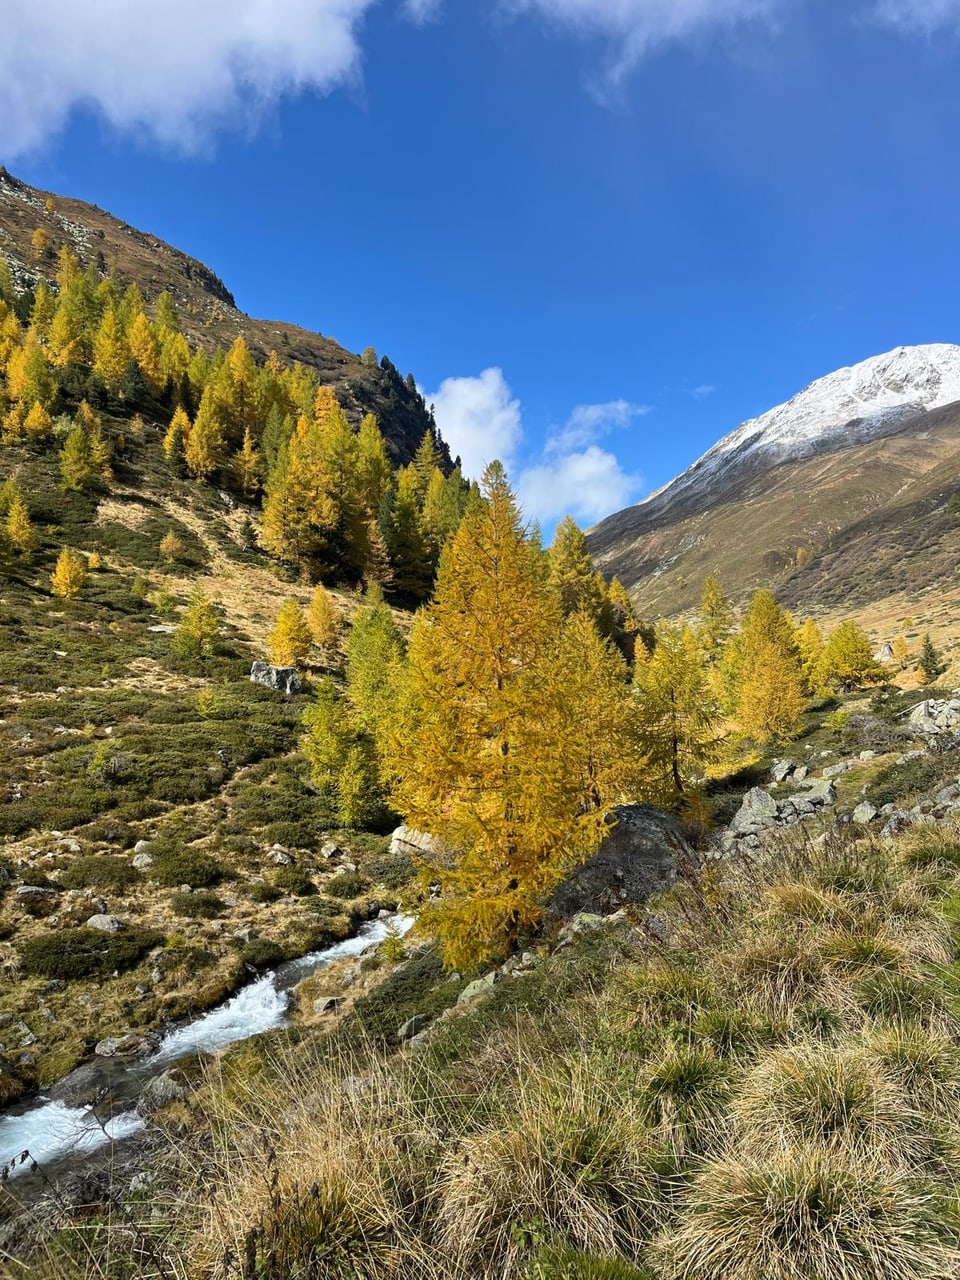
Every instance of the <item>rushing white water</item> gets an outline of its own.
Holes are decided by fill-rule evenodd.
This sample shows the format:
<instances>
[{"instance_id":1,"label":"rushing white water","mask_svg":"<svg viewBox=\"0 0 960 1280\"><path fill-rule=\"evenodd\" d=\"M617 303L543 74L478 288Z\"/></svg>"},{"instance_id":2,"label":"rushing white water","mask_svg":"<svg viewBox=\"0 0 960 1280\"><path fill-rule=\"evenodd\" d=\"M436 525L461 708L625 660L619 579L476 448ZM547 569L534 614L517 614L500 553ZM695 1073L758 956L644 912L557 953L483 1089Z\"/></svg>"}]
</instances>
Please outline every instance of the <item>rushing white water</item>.
<instances>
[{"instance_id":1,"label":"rushing white water","mask_svg":"<svg viewBox=\"0 0 960 1280\"><path fill-rule=\"evenodd\" d=\"M132 1064L130 1071L143 1081L184 1058L203 1053L214 1053L241 1041L283 1025L287 1018L290 986L340 958L355 956L392 934L403 935L414 925L413 917L397 916L366 923L354 937L292 962L254 982L219 1007L167 1035L152 1058ZM32 1162L48 1166L66 1157L91 1154L108 1143L131 1136L145 1126L136 1111L126 1111L101 1124L92 1108L79 1108L43 1099L22 1112L0 1117L0 1174L6 1167L11 1178L30 1171ZM21 1154L28 1150L31 1159L19 1164Z\"/></svg>"},{"instance_id":2,"label":"rushing white water","mask_svg":"<svg viewBox=\"0 0 960 1280\"><path fill-rule=\"evenodd\" d=\"M130 1136L143 1128L145 1122L134 1112L123 1113L101 1124L90 1108L70 1107L60 1102L44 1102L19 1115L11 1115L0 1118L0 1169L7 1167L11 1177L30 1171L32 1161L46 1166L68 1156L91 1154L107 1143ZM29 1152L29 1160L21 1164L19 1160L22 1152Z\"/></svg>"},{"instance_id":3,"label":"rushing white water","mask_svg":"<svg viewBox=\"0 0 960 1280\"><path fill-rule=\"evenodd\" d=\"M278 973L272 972L242 990L223 1005L166 1036L155 1054L145 1065L156 1066L199 1053L214 1053L240 1041L281 1026L285 1020L289 1001L289 991L278 989ZM403 934L413 925L413 918L393 917L386 920L368 922L355 936L320 952L312 953L290 965L294 982L338 959L356 955L382 941L392 932Z\"/></svg>"}]
</instances>

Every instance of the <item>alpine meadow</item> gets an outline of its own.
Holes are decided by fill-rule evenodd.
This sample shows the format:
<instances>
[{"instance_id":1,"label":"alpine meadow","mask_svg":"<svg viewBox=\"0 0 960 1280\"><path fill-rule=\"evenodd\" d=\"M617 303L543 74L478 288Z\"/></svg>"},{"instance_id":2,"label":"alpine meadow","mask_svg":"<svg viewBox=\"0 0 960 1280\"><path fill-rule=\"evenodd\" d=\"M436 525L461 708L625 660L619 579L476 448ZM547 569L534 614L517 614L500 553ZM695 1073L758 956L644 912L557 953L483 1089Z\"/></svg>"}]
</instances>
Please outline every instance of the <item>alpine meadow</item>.
<instances>
[{"instance_id":1,"label":"alpine meadow","mask_svg":"<svg viewBox=\"0 0 960 1280\"><path fill-rule=\"evenodd\" d=\"M0 17L0 1278L12 1280L958 1280L960 1253L960 342L957 338L953 143L960 2L545 0L498 7L327 0L197 6L38 2Z\"/></svg>"}]
</instances>

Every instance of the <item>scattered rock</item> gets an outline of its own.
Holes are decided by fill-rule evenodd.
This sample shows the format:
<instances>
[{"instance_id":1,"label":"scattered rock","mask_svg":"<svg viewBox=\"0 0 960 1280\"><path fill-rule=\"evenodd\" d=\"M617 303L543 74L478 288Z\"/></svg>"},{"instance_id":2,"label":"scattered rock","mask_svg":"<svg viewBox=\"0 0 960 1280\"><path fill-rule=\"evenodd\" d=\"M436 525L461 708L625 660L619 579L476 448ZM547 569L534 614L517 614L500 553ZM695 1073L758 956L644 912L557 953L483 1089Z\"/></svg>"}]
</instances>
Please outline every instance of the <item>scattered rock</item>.
<instances>
[{"instance_id":1,"label":"scattered rock","mask_svg":"<svg viewBox=\"0 0 960 1280\"><path fill-rule=\"evenodd\" d=\"M287 696L302 692L303 686L300 676L295 667L277 667L263 661L256 661L251 665L250 681L282 693Z\"/></svg>"},{"instance_id":2,"label":"scattered rock","mask_svg":"<svg viewBox=\"0 0 960 1280\"><path fill-rule=\"evenodd\" d=\"M59 895L59 889L51 886L46 887L27 885L23 885L16 888L15 899L19 905L28 906L33 906L41 904L53 904Z\"/></svg>"},{"instance_id":3,"label":"scattered rock","mask_svg":"<svg viewBox=\"0 0 960 1280\"><path fill-rule=\"evenodd\" d=\"M865 801L859 804L854 810L852 816L853 822L862 825L866 825L873 821L878 815L878 810L872 803Z\"/></svg>"},{"instance_id":4,"label":"scattered rock","mask_svg":"<svg viewBox=\"0 0 960 1280\"><path fill-rule=\"evenodd\" d=\"M798 783L803 781L809 776L809 767L806 765L798 765L793 772L792 776L792 780Z\"/></svg>"},{"instance_id":5,"label":"scattered rock","mask_svg":"<svg viewBox=\"0 0 960 1280\"><path fill-rule=\"evenodd\" d=\"M815 780L809 783L804 797L811 803L818 806L834 804L837 797L836 789L831 779L827 778L820 780Z\"/></svg>"},{"instance_id":6,"label":"scattered rock","mask_svg":"<svg viewBox=\"0 0 960 1280\"><path fill-rule=\"evenodd\" d=\"M270 848L266 855L267 860L278 866L289 866L293 864L294 860L287 849L277 843Z\"/></svg>"},{"instance_id":7,"label":"scattered rock","mask_svg":"<svg viewBox=\"0 0 960 1280\"><path fill-rule=\"evenodd\" d=\"M735 834L751 834L773 824L777 817L778 807L776 800L761 787L756 787L747 792L740 807L731 824L731 831Z\"/></svg>"},{"instance_id":8,"label":"scattered rock","mask_svg":"<svg viewBox=\"0 0 960 1280\"><path fill-rule=\"evenodd\" d=\"M401 826L392 833L390 847L390 854L405 853L409 855L416 855L426 853L435 854L441 852L443 848L442 843L428 833L420 831L408 826Z\"/></svg>"},{"instance_id":9,"label":"scattered rock","mask_svg":"<svg viewBox=\"0 0 960 1280\"><path fill-rule=\"evenodd\" d=\"M137 1102L136 1111L142 1116L147 1116L187 1096L189 1092L181 1073L170 1071L153 1078L145 1085Z\"/></svg>"},{"instance_id":10,"label":"scattered rock","mask_svg":"<svg viewBox=\"0 0 960 1280\"><path fill-rule=\"evenodd\" d=\"M772 767L770 776L773 782L780 783L786 780L786 779L796 767L796 762L788 759L777 761Z\"/></svg>"},{"instance_id":11,"label":"scattered rock","mask_svg":"<svg viewBox=\"0 0 960 1280\"><path fill-rule=\"evenodd\" d=\"M605 914L616 910L625 903L640 903L671 885L678 875L699 865L699 856L686 839L677 819L647 805L625 805L612 810L613 821L596 852L584 863L575 869L554 892L548 907L554 915L568 919L580 912Z\"/></svg>"},{"instance_id":12,"label":"scattered rock","mask_svg":"<svg viewBox=\"0 0 960 1280\"><path fill-rule=\"evenodd\" d=\"M494 970L489 973L469 983L460 994L457 1001L458 1005L464 1004L490 993L494 985L502 979L498 970ZM602 922L602 917L597 918Z\"/></svg>"},{"instance_id":13,"label":"scattered rock","mask_svg":"<svg viewBox=\"0 0 960 1280\"><path fill-rule=\"evenodd\" d=\"M344 1000L344 996L328 995L319 997L313 1002L313 1012L318 1015L324 1015L336 1011L342 1004Z\"/></svg>"},{"instance_id":14,"label":"scattered rock","mask_svg":"<svg viewBox=\"0 0 960 1280\"><path fill-rule=\"evenodd\" d=\"M94 1051L98 1057L112 1057L135 1058L143 1057L153 1051L156 1041L154 1037L133 1033L120 1036L108 1037L96 1043Z\"/></svg>"},{"instance_id":15,"label":"scattered rock","mask_svg":"<svg viewBox=\"0 0 960 1280\"><path fill-rule=\"evenodd\" d=\"M109 1092L109 1077L101 1065L90 1062L76 1068L45 1091L52 1100L61 1102L71 1107L86 1107L94 1105Z\"/></svg>"},{"instance_id":16,"label":"scattered rock","mask_svg":"<svg viewBox=\"0 0 960 1280\"><path fill-rule=\"evenodd\" d=\"M865 762L870 761L876 758L878 752L868 749L860 752L859 757L860 760Z\"/></svg>"},{"instance_id":17,"label":"scattered rock","mask_svg":"<svg viewBox=\"0 0 960 1280\"><path fill-rule=\"evenodd\" d=\"M86 927L92 929L101 931L107 933L115 933L121 931L124 927L123 923L114 915L98 913L89 917L86 922Z\"/></svg>"},{"instance_id":18,"label":"scattered rock","mask_svg":"<svg viewBox=\"0 0 960 1280\"><path fill-rule=\"evenodd\" d=\"M147 870L153 865L154 859L152 854L146 851L143 851L134 855L132 859L132 866L138 870Z\"/></svg>"},{"instance_id":19,"label":"scattered rock","mask_svg":"<svg viewBox=\"0 0 960 1280\"><path fill-rule=\"evenodd\" d=\"M895 809L889 816L880 833L881 839L892 839L914 825L914 818L906 810Z\"/></svg>"},{"instance_id":20,"label":"scattered rock","mask_svg":"<svg viewBox=\"0 0 960 1280\"><path fill-rule=\"evenodd\" d=\"M418 1013L403 1023L397 1031L397 1039L402 1042L410 1041L427 1027L430 1021L430 1015L423 1013Z\"/></svg>"},{"instance_id":21,"label":"scattered rock","mask_svg":"<svg viewBox=\"0 0 960 1280\"><path fill-rule=\"evenodd\" d=\"M822 776L825 779L830 779L839 776L849 770L852 766L853 762L844 760L823 769Z\"/></svg>"}]
</instances>

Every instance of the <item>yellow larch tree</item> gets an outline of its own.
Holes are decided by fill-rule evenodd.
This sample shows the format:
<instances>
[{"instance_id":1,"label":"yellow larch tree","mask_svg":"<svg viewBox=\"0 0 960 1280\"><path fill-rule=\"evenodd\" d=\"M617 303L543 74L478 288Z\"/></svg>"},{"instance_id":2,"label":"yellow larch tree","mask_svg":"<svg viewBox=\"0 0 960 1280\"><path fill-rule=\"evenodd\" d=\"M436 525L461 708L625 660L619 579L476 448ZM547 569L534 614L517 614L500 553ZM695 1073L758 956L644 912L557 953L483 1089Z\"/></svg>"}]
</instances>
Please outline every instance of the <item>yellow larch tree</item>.
<instances>
[{"instance_id":1,"label":"yellow larch tree","mask_svg":"<svg viewBox=\"0 0 960 1280\"><path fill-rule=\"evenodd\" d=\"M164 381L160 365L161 349L152 327L143 311L138 311L129 327L127 338L129 354L136 360L147 386L152 393L156 394L162 389Z\"/></svg>"},{"instance_id":2,"label":"yellow larch tree","mask_svg":"<svg viewBox=\"0 0 960 1280\"><path fill-rule=\"evenodd\" d=\"M594 850L602 837L608 796L602 794L613 766L592 755L603 746L592 736L589 762L578 741L585 705L574 682L577 664L557 657L562 618L555 593L546 584L541 551L525 535L519 511L500 463L493 463L482 479L486 505L464 519L442 558L434 599L415 618L402 680L390 702L395 717L383 737L394 805L410 825L433 833L447 852L426 864L425 873L442 888L439 898L425 906L421 921L437 935L446 964L472 966L514 944L520 933L540 919L544 897L569 869ZM610 762L624 747L611 732L605 740Z\"/></svg>"},{"instance_id":3,"label":"yellow larch tree","mask_svg":"<svg viewBox=\"0 0 960 1280\"><path fill-rule=\"evenodd\" d=\"M855 619L847 619L839 624L829 635L823 649L820 665L820 677L828 688L846 692L871 684L876 684L884 679L883 667L873 656L873 647L868 636Z\"/></svg>"},{"instance_id":4,"label":"yellow larch tree","mask_svg":"<svg viewBox=\"0 0 960 1280\"><path fill-rule=\"evenodd\" d=\"M260 454L255 447L251 431L249 427L244 430L243 446L234 459L234 467L238 483L243 494L247 497L253 497L258 493L260 486L262 471Z\"/></svg>"},{"instance_id":5,"label":"yellow larch tree","mask_svg":"<svg viewBox=\"0 0 960 1280\"><path fill-rule=\"evenodd\" d=\"M109 390L115 393L122 389L127 365L130 354L122 323L115 310L109 309L105 313L99 327L94 345L93 370Z\"/></svg>"},{"instance_id":6,"label":"yellow larch tree","mask_svg":"<svg viewBox=\"0 0 960 1280\"><path fill-rule=\"evenodd\" d=\"M750 649L741 671L737 707L737 717L741 730L756 741L765 742L773 738L789 738L797 728L805 706L803 680L799 662L785 647L770 640L761 640Z\"/></svg>"},{"instance_id":7,"label":"yellow larch tree","mask_svg":"<svg viewBox=\"0 0 960 1280\"><path fill-rule=\"evenodd\" d=\"M307 622L314 643L320 648L326 650L332 649L338 638L342 624L342 613L331 595L322 584L318 584L312 593L307 614Z\"/></svg>"},{"instance_id":8,"label":"yellow larch tree","mask_svg":"<svg viewBox=\"0 0 960 1280\"><path fill-rule=\"evenodd\" d=\"M6 538L12 550L26 559L35 547L36 540L27 505L19 491L15 490L11 496L5 522Z\"/></svg>"},{"instance_id":9,"label":"yellow larch tree","mask_svg":"<svg viewBox=\"0 0 960 1280\"><path fill-rule=\"evenodd\" d=\"M191 430L192 425L189 417L182 407L178 407L173 414L168 428L163 440L163 451L168 461L173 465L178 467L184 461L186 446Z\"/></svg>"},{"instance_id":10,"label":"yellow larch tree","mask_svg":"<svg viewBox=\"0 0 960 1280\"><path fill-rule=\"evenodd\" d=\"M652 653L642 646L634 672L634 687L637 706L638 742L650 760L643 794L648 799L666 808L675 808L703 778L705 766L716 756L719 739L720 709L711 682L707 657L697 633L690 628L663 624L657 627Z\"/></svg>"},{"instance_id":11,"label":"yellow larch tree","mask_svg":"<svg viewBox=\"0 0 960 1280\"><path fill-rule=\"evenodd\" d=\"M224 461L224 436L221 412L208 388L203 394L196 418L184 442L184 458L190 474L198 480L205 480L222 466Z\"/></svg>"},{"instance_id":12,"label":"yellow larch tree","mask_svg":"<svg viewBox=\"0 0 960 1280\"><path fill-rule=\"evenodd\" d=\"M308 656L312 641L312 634L301 608L295 599L289 598L281 605L275 625L268 638L268 647L271 664L282 667L297 666Z\"/></svg>"},{"instance_id":13,"label":"yellow larch tree","mask_svg":"<svg viewBox=\"0 0 960 1280\"><path fill-rule=\"evenodd\" d=\"M23 434L28 440L45 441L50 437L53 431L53 420L49 412L39 401L35 401L24 418L23 425Z\"/></svg>"},{"instance_id":14,"label":"yellow larch tree","mask_svg":"<svg viewBox=\"0 0 960 1280\"><path fill-rule=\"evenodd\" d=\"M68 548L64 548L59 555L55 568L50 577L51 589L54 595L68 599L76 597L85 585L87 573L87 560L78 553Z\"/></svg>"},{"instance_id":15,"label":"yellow larch tree","mask_svg":"<svg viewBox=\"0 0 960 1280\"><path fill-rule=\"evenodd\" d=\"M806 691L811 694L818 688L821 678L821 663L824 647L822 631L813 617L807 617L798 629L797 641Z\"/></svg>"}]
</instances>

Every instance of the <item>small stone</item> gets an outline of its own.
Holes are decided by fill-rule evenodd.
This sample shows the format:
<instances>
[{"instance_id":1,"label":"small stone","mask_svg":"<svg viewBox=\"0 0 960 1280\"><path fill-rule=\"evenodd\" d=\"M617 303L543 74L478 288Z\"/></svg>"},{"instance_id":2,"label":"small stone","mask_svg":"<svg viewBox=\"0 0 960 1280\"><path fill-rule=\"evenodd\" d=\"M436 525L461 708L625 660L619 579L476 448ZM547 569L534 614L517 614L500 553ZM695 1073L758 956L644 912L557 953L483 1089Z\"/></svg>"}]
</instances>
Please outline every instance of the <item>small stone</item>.
<instances>
[{"instance_id":1,"label":"small stone","mask_svg":"<svg viewBox=\"0 0 960 1280\"><path fill-rule=\"evenodd\" d=\"M870 761L876 758L877 754L876 751L867 749L860 752L859 759L862 761Z\"/></svg>"},{"instance_id":2,"label":"small stone","mask_svg":"<svg viewBox=\"0 0 960 1280\"><path fill-rule=\"evenodd\" d=\"M423 1013L418 1013L403 1023L397 1031L397 1039L402 1042L410 1041L427 1027L430 1021L430 1015Z\"/></svg>"},{"instance_id":3,"label":"small stone","mask_svg":"<svg viewBox=\"0 0 960 1280\"><path fill-rule=\"evenodd\" d=\"M771 770L771 778L773 782L778 783L783 782L795 767L795 762L788 759L776 762Z\"/></svg>"},{"instance_id":4,"label":"small stone","mask_svg":"<svg viewBox=\"0 0 960 1280\"><path fill-rule=\"evenodd\" d=\"M467 1003L482 996L489 994L495 984L501 980L500 971L494 970L468 984L460 994L457 1001L458 1005Z\"/></svg>"},{"instance_id":5,"label":"small stone","mask_svg":"<svg viewBox=\"0 0 960 1280\"><path fill-rule=\"evenodd\" d=\"M806 765L798 765L795 769L792 775L792 780L799 783L803 781L808 777L809 771L809 767Z\"/></svg>"},{"instance_id":6,"label":"small stone","mask_svg":"<svg viewBox=\"0 0 960 1280\"><path fill-rule=\"evenodd\" d=\"M124 928L123 924L116 916L102 913L98 913L89 917L86 922L86 927L92 929L108 933L114 933L118 932Z\"/></svg>"},{"instance_id":7,"label":"small stone","mask_svg":"<svg viewBox=\"0 0 960 1280\"><path fill-rule=\"evenodd\" d=\"M153 855L144 849L143 851L136 853L132 859L132 866L138 870L145 870L149 868L153 865L154 861Z\"/></svg>"},{"instance_id":8,"label":"small stone","mask_svg":"<svg viewBox=\"0 0 960 1280\"><path fill-rule=\"evenodd\" d=\"M853 822L862 825L866 825L873 821L878 815L878 810L872 803L865 801L859 804L854 810L852 816Z\"/></svg>"},{"instance_id":9,"label":"small stone","mask_svg":"<svg viewBox=\"0 0 960 1280\"><path fill-rule=\"evenodd\" d=\"M336 1011L344 1001L344 996L329 995L318 997L313 1003L313 1013L320 1015L324 1015Z\"/></svg>"}]
</instances>

